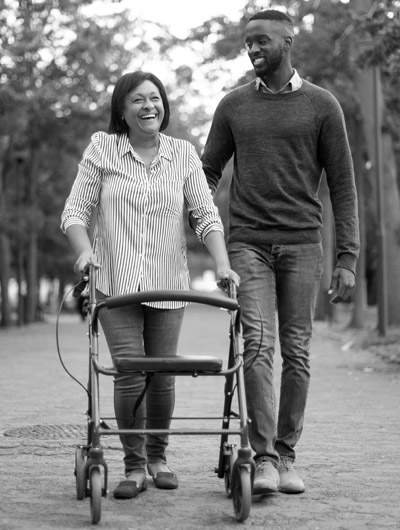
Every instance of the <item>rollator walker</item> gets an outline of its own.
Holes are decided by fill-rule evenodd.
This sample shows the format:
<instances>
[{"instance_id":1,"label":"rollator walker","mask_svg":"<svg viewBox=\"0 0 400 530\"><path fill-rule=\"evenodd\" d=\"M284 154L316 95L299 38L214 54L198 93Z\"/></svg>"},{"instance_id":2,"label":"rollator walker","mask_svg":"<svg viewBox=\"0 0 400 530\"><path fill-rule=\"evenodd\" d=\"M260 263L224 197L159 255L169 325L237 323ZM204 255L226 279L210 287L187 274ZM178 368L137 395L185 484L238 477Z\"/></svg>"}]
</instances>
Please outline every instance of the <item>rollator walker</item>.
<instances>
[{"instance_id":1,"label":"rollator walker","mask_svg":"<svg viewBox=\"0 0 400 530\"><path fill-rule=\"evenodd\" d=\"M237 521L244 521L249 517L255 466L251 453L248 434L249 420L247 414L244 379L243 355L241 348L240 310L236 296L236 288L232 281L227 283L227 293L213 293L189 290L174 291L170 290L144 291L118 296L111 296L100 302L96 302L96 269L90 265L88 272L75 287L74 296L79 297L83 291L88 294L87 311L89 346L88 402L87 419L87 444L77 446L75 456L76 495L78 500L89 498L92 524L97 524L101 518L101 498L107 496L108 478L108 469L101 443L102 436L138 433L143 435L154 433L176 435L221 435L218 464L215 470L219 478L224 479L225 491L228 497L232 498L235 517ZM177 356L157 358L146 357L132 358L123 373L141 373L148 378L157 373L179 376L225 376L223 416L210 418L178 418L188 420L222 420L221 429L204 428L200 429L135 429L127 430L109 427L105 420L114 418L102 418L100 410L100 375L113 376L119 374L115 368L99 364L99 313L105 308L111 309L118 307L157 301L178 301L202 304L227 310L229 317L229 348L226 362L219 358L208 356ZM240 443L236 444L230 441L233 436L239 437ZM136 410L144 396L146 387L136 405ZM231 420L235 420L237 427L231 427ZM232 411L234 400L237 412Z\"/></svg>"}]
</instances>

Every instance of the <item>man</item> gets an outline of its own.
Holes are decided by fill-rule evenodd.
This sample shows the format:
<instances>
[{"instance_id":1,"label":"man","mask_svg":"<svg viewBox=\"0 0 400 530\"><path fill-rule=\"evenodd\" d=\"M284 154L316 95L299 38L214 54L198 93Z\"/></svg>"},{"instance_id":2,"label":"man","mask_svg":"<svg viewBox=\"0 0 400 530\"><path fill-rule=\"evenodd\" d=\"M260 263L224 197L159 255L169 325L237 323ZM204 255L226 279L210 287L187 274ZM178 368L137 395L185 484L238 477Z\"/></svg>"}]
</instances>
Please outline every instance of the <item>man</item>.
<instances>
[{"instance_id":1,"label":"man","mask_svg":"<svg viewBox=\"0 0 400 530\"><path fill-rule=\"evenodd\" d=\"M295 458L295 446L301 436L310 377L309 352L313 318L322 268L322 249L320 233L322 210L317 194L323 169L327 176L336 228L337 263L334 270L330 291L334 302L349 300L355 283L355 267L359 249L357 202L352 161L342 111L336 99L327 91L301 78L291 64L290 51L294 41L294 29L290 18L280 11L266 10L252 15L246 27L246 45L257 79L234 90L223 98L217 107L202 159L210 188L215 192L227 162L234 154L234 168L229 201L229 251L232 268L242 277L238 293L242 317L244 344L246 394L250 420L250 440L256 463L253 494L268 494L279 490L286 493L302 493L306 487L293 465ZM273 384L273 360L275 344L275 313L278 317L282 364L282 371L278 419L275 414L275 396Z\"/></svg>"}]
</instances>

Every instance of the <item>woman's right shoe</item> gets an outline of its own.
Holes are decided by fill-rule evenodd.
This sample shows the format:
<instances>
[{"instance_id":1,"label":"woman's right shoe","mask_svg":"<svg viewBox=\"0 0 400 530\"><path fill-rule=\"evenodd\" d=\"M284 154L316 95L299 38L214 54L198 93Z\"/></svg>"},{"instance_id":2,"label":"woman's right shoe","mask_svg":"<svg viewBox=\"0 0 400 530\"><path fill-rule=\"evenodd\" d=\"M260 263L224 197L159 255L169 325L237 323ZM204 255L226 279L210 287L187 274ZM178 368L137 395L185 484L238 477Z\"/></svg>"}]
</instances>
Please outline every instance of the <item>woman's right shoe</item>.
<instances>
[{"instance_id":1,"label":"woman's right shoe","mask_svg":"<svg viewBox=\"0 0 400 530\"><path fill-rule=\"evenodd\" d=\"M114 489L113 494L114 498L121 499L130 499L135 497L143 491L147 490L148 485L146 477L142 484L138 486L136 481L127 479L120 482L120 484Z\"/></svg>"},{"instance_id":2,"label":"woman's right shoe","mask_svg":"<svg viewBox=\"0 0 400 530\"><path fill-rule=\"evenodd\" d=\"M149 473L153 479L155 486L160 489L174 489L178 488L179 483L176 474L171 471L165 464L165 466L169 471L159 471L155 469L152 469L151 464L148 463L147 467Z\"/></svg>"}]
</instances>

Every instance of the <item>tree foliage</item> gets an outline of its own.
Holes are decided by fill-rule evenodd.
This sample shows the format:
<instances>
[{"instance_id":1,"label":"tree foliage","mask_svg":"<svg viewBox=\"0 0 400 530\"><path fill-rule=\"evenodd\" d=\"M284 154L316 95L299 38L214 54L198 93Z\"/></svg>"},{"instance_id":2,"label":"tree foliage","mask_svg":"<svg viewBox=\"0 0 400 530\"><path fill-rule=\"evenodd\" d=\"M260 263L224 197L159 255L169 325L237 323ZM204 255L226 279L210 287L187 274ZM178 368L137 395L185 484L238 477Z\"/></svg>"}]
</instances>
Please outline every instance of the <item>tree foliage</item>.
<instances>
[{"instance_id":1,"label":"tree foliage","mask_svg":"<svg viewBox=\"0 0 400 530\"><path fill-rule=\"evenodd\" d=\"M0 215L1 251L8 256L8 262L2 263L2 303L7 297L7 282L11 276L16 277L19 284L26 284L27 296L19 300L21 306L25 299L36 311L38 279L45 276L63 281L71 277L72 257L66 240L59 231L60 213L76 172L77 162L92 132L99 129L107 130L111 90L117 79L130 67L141 68L149 54L149 44L142 36L156 25L151 23L135 24L130 15L123 11L100 17L87 11L92 1L56 0L17 1L9 0L2 3L0 10L0 137L2 141L0 172L1 211ZM20 316L20 324L34 320L35 314L27 315L24 309ZM162 28L158 27L157 31L161 38Z\"/></svg>"},{"instance_id":2,"label":"tree foliage","mask_svg":"<svg viewBox=\"0 0 400 530\"><path fill-rule=\"evenodd\" d=\"M400 3L396 0L364 2L361 9L355 9L355 0L348 2L337 0L289 0L285 2L268 1L268 5L253 0L246 5L241 20L227 25L219 16L193 31L192 38L203 43L212 42L212 52L207 55L208 63L223 59L233 67L234 61L243 54L244 30L249 15L260 9L275 8L286 10L295 22L296 28L295 46L292 50L292 61L301 76L331 91L338 99L344 111L348 125L349 136L357 166L357 177L364 192L359 198L365 208L365 218L368 224L364 233L363 250L368 252L366 270L361 270L360 286L364 283L363 276L368 272L370 277L376 270L376 208L374 200L374 184L370 179L376 175L365 170L365 163L369 158L367 146L358 140L364 133L360 128L361 114L359 96L356 85L358 70L377 63L382 71L383 94L388 111L385 115L385 126L392 138L397 156L397 167L399 167L399 141L400 122L399 88ZM391 242L399 231L395 210L387 213ZM249 62L247 71L234 81L239 85L254 78L254 74ZM367 35L370 42L366 50L361 45ZM387 175L396 171L396 167L387 169ZM390 197L397 196L398 190L392 190ZM392 286L396 285L396 277L392 275ZM225 194L221 200L228 201ZM391 295L396 293L393 287ZM364 267L366 262L360 260Z\"/></svg>"},{"instance_id":3,"label":"tree foliage","mask_svg":"<svg viewBox=\"0 0 400 530\"><path fill-rule=\"evenodd\" d=\"M400 29L400 0L371 1L371 8L361 15L354 10L354 1L322 0L248 1L238 21L222 16L214 17L193 29L187 39L177 38L162 24L136 19L131 11L124 11L118 2L108 1L109 14L96 13L94 0L4 0L0 5L0 281L2 295L2 323L7 325L7 283L12 276L21 284L26 284L31 306L37 299L37 282L43 276L65 282L71 279L72 256L66 240L59 231L59 220L63 205L76 173L77 163L92 133L97 130L107 130L111 90L116 81L124 71L139 69L151 70L166 83L172 111L168 134L190 140L201 150L216 105L226 91L253 78L254 74L244 50L244 34L247 18L257 10L270 7L287 10L296 23L297 32L293 52L293 63L302 76L332 91L340 101L349 122L360 118L357 92L354 83L356 69L378 63L381 69L386 107L385 129L392 135L398 165L400 161ZM226 225L230 168L217 197L217 202ZM370 47L357 50L358 61L354 63L353 42L370 35ZM188 230L189 247L194 251L200 248ZM373 228L369 228L367 239L373 256ZM374 215L368 207L369 226L373 227ZM21 324L24 320L24 311L20 311Z\"/></svg>"}]
</instances>

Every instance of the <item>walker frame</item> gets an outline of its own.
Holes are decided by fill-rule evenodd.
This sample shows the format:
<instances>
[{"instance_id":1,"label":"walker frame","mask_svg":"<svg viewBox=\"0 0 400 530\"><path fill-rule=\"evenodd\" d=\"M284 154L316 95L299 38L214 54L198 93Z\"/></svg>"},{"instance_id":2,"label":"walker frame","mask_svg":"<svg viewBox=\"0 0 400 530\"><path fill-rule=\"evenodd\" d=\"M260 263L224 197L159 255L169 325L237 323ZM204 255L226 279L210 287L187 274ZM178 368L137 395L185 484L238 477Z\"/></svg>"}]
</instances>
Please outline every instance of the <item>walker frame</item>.
<instances>
[{"instance_id":1,"label":"walker frame","mask_svg":"<svg viewBox=\"0 0 400 530\"><path fill-rule=\"evenodd\" d=\"M247 411L245 392L243 355L241 348L240 308L236 296L236 289L233 282L228 282L227 289L228 295L189 290L179 291L144 291L118 296L111 296L100 302L96 301L96 268L90 265L88 272L75 289L74 296L79 296L83 290L87 289L89 297L87 308L89 347L88 400L87 421L87 443L76 447L75 458L76 495L78 500L90 499L91 523L98 524L101 518L101 498L107 496L108 470L100 437L131 433L143 434L155 433L175 435L221 435L218 464L215 470L219 478L224 478L226 495L233 500L234 514L237 521L244 521L249 517L255 466L251 453L248 434L249 422ZM129 372L140 372L150 377L155 373L161 373L178 376L225 376L223 416L211 419L223 420L221 429L198 429L176 428L151 430L147 429L135 429L125 430L109 427L101 417L100 408L100 375L111 376L118 374L116 368L104 366L99 363L99 312L104 308L112 308L141 303L168 300L203 304L227 310L230 314L229 335L229 354L223 370L224 361L216 357L204 356L179 356L158 358L133 358L129 364ZM240 436L240 445L229 443L230 436ZM238 412L232 411L232 403L236 392ZM230 424L231 419L238 420L239 426L233 429ZM201 419L188 417L178 419Z\"/></svg>"}]
</instances>

